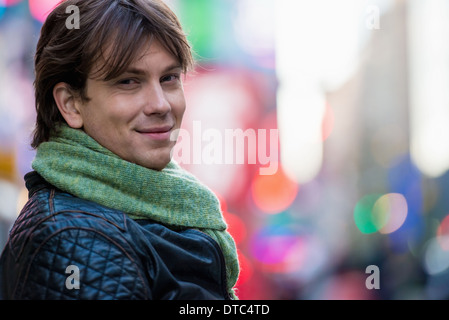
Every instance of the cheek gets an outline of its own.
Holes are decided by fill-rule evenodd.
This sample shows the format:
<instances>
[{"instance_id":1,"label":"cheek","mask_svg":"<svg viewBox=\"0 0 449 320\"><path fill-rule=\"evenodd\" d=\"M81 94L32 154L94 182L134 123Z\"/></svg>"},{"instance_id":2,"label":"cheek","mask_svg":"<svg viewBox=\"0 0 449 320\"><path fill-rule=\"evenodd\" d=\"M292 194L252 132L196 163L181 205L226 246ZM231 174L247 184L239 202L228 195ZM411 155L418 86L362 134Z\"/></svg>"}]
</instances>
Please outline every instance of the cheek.
<instances>
[{"instance_id":1,"label":"cheek","mask_svg":"<svg viewBox=\"0 0 449 320\"><path fill-rule=\"evenodd\" d=\"M102 106L101 111L105 120L114 125L121 127L128 124L138 117L141 109L142 100L139 96L125 95L117 95L104 99Z\"/></svg>"},{"instance_id":2,"label":"cheek","mask_svg":"<svg viewBox=\"0 0 449 320\"><path fill-rule=\"evenodd\" d=\"M83 118L85 118L84 123L84 130L94 136L101 136L101 139L109 138L111 139L124 134L124 130L128 127L130 122L134 116L126 105L117 101L104 100L104 102L99 104L97 103L91 103L86 107Z\"/></svg>"},{"instance_id":3,"label":"cheek","mask_svg":"<svg viewBox=\"0 0 449 320\"><path fill-rule=\"evenodd\" d=\"M186 102L185 98L184 93L182 90L181 92L171 97L170 104L172 108L172 111L179 122L182 118L186 109Z\"/></svg>"}]
</instances>

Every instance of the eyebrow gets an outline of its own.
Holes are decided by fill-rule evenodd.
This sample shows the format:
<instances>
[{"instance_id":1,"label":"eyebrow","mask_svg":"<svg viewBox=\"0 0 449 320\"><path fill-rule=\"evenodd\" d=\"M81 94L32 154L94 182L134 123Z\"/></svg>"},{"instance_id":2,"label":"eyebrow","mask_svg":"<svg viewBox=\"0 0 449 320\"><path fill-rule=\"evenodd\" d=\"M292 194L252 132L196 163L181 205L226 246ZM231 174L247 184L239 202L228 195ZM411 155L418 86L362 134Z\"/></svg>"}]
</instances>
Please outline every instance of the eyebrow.
<instances>
[{"instance_id":1,"label":"eyebrow","mask_svg":"<svg viewBox=\"0 0 449 320\"><path fill-rule=\"evenodd\" d=\"M146 75L148 73L143 69L132 67L129 68L128 68L122 73L125 74ZM168 66L162 70L162 73L165 73L176 70L177 69L181 69L182 71L182 67L180 64L176 63Z\"/></svg>"}]
</instances>

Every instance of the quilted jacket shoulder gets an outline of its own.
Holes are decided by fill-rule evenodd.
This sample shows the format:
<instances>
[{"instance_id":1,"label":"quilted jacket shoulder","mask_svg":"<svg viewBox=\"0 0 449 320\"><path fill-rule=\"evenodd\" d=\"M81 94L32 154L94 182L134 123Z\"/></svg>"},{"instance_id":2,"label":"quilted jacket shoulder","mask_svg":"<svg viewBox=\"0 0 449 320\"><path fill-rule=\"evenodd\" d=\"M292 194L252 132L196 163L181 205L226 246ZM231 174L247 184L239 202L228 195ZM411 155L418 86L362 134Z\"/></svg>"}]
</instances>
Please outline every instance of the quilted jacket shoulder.
<instances>
[{"instance_id":1,"label":"quilted jacket shoulder","mask_svg":"<svg viewBox=\"0 0 449 320\"><path fill-rule=\"evenodd\" d=\"M0 260L0 299L227 299L224 261L218 245L210 238L198 231L190 230L176 232L149 220L136 221L129 219L125 213L74 197L55 188L47 183L37 173L28 176L27 184L30 190L30 198L11 229L9 238Z\"/></svg>"}]
</instances>

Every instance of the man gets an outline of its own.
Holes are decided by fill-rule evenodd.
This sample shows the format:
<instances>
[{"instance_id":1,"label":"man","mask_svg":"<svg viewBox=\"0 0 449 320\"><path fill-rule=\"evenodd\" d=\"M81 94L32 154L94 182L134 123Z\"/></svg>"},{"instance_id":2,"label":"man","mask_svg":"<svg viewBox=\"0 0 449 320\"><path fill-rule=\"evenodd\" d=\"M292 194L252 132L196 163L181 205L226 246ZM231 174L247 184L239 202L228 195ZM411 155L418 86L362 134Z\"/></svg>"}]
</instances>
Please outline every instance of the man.
<instances>
[{"instance_id":1,"label":"man","mask_svg":"<svg viewBox=\"0 0 449 320\"><path fill-rule=\"evenodd\" d=\"M61 3L48 17L42 28L35 56L35 84L37 119L32 146L37 149L32 171L25 176L29 199L12 228L0 261L0 299L236 299L234 288L239 272L235 243L227 231L216 196L193 176L179 167L170 157L186 106L181 77L193 67L191 50L177 18L164 3L158 0L69 0ZM79 8L80 28L68 29L66 25L68 5Z\"/></svg>"}]
</instances>

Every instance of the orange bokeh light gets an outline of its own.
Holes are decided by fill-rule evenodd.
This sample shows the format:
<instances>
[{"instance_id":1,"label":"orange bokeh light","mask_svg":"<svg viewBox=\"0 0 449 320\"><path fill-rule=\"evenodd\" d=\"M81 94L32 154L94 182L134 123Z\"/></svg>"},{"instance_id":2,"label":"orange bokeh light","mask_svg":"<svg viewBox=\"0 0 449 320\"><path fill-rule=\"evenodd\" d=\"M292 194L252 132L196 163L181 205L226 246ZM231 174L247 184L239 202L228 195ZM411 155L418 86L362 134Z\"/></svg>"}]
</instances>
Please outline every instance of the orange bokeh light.
<instances>
[{"instance_id":1,"label":"orange bokeh light","mask_svg":"<svg viewBox=\"0 0 449 320\"><path fill-rule=\"evenodd\" d=\"M296 183L287 176L280 166L278 170L274 175L256 175L253 180L251 189L254 202L257 206L260 209L266 213L271 214L275 214L281 212L289 207L296 197L299 187L297 183Z\"/></svg>"}]
</instances>

